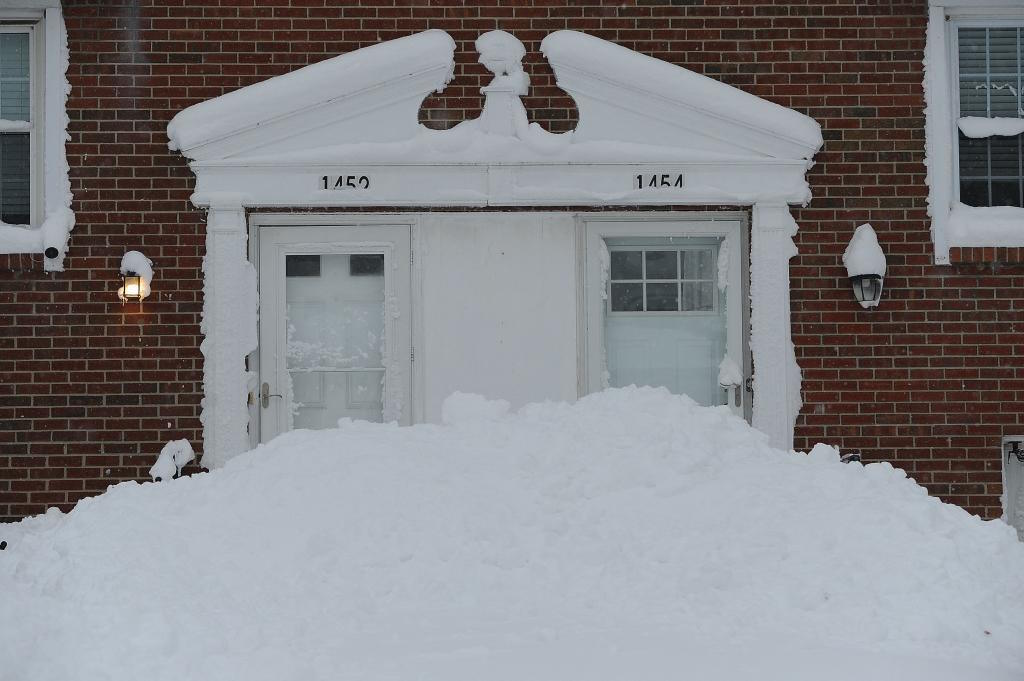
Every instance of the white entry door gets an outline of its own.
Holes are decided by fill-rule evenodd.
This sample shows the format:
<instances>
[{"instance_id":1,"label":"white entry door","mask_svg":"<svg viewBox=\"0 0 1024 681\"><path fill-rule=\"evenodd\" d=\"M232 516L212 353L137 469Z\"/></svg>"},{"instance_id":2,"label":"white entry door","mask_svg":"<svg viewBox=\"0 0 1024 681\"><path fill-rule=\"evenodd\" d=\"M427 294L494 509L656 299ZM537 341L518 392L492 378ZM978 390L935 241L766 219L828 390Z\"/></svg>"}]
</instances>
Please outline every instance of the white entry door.
<instances>
[{"instance_id":1,"label":"white entry door","mask_svg":"<svg viewBox=\"0 0 1024 681\"><path fill-rule=\"evenodd\" d=\"M370 226L261 226L259 236L260 336L259 360L260 374L259 411L262 442L293 428L317 429L334 427L340 418L410 423L411 383L410 234L409 225L374 225Z\"/></svg>"},{"instance_id":2,"label":"white entry door","mask_svg":"<svg viewBox=\"0 0 1024 681\"><path fill-rule=\"evenodd\" d=\"M739 220L617 221L592 220L586 223L587 257L586 280L588 390L634 385L661 386L676 394L685 394L705 406L728 405L737 415L746 416L743 381L747 373L742 290L742 243Z\"/></svg>"}]
</instances>

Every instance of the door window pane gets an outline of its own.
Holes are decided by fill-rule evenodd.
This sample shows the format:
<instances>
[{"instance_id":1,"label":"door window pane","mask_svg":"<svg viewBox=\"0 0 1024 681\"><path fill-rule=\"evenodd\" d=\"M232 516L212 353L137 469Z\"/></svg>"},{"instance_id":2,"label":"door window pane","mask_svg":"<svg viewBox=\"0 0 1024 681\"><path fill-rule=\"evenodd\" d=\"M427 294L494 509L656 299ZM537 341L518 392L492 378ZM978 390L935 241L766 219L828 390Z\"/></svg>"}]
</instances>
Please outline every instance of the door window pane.
<instances>
[{"instance_id":1,"label":"door window pane","mask_svg":"<svg viewBox=\"0 0 1024 681\"><path fill-rule=\"evenodd\" d=\"M643 283L613 283L611 285L611 310L618 312L634 312L643 310Z\"/></svg>"},{"instance_id":2,"label":"door window pane","mask_svg":"<svg viewBox=\"0 0 1024 681\"><path fill-rule=\"evenodd\" d=\"M712 271L714 262L713 256L715 252L710 249L702 249L698 250L689 250L683 251L683 279L698 280L710 279L714 276Z\"/></svg>"},{"instance_id":3,"label":"door window pane","mask_svg":"<svg viewBox=\"0 0 1024 681\"><path fill-rule=\"evenodd\" d=\"M286 365L292 381L291 392L295 428L332 428L341 417L378 421L382 420L382 400L385 280L382 254L320 254L316 255L287 256L286 265Z\"/></svg>"},{"instance_id":4,"label":"door window pane","mask_svg":"<svg viewBox=\"0 0 1024 681\"><path fill-rule=\"evenodd\" d=\"M316 277L320 276L321 266L320 255L316 254L309 255L304 254L300 255L286 255L286 277Z\"/></svg>"},{"instance_id":5,"label":"door window pane","mask_svg":"<svg viewBox=\"0 0 1024 681\"><path fill-rule=\"evenodd\" d=\"M711 282L683 282L682 287L682 309L685 311L712 311L714 308L715 285Z\"/></svg>"},{"instance_id":6,"label":"door window pane","mask_svg":"<svg viewBox=\"0 0 1024 681\"><path fill-rule=\"evenodd\" d=\"M613 280L632 279L642 279L642 251L626 251L618 250L610 253L610 275Z\"/></svg>"},{"instance_id":7,"label":"door window pane","mask_svg":"<svg viewBox=\"0 0 1024 681\"><path fill-rule=\"evenodd\" d=\"M648 283L646 286L646 303L648 311L676 311L679 309L678 294L678 283Z\"/></svg>"},{"instance_id":8,"label":"door window pane","mask_svg":"<svg viewBox=\"0 0 1024 681\"><path fill-rule=\"evenodd\" d=\"M678 251L646 251L646 279L668 279L673 280L677 279L677 269Z\"/></svg>"}]
</instances>

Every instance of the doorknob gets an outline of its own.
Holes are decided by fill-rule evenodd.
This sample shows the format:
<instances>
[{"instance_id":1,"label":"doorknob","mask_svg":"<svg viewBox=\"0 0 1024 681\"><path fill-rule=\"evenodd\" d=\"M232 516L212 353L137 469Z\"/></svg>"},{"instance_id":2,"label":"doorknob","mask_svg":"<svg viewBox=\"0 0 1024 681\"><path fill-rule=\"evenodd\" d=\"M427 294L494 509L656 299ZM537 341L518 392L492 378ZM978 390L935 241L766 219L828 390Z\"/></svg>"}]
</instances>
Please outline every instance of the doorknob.
<instances>
[{"instance_id":1,"label":"doorknob","mask_svg":"<svg viewBox=\"0 0 1024 681\"><path fill-rule=\"evenodd\" d=\"M269 397L284 397L279 394L271 394L269 385L267 382L263 382L261 388L261 404L264 409L269 407Z\"/></svg>"}]
</instances>

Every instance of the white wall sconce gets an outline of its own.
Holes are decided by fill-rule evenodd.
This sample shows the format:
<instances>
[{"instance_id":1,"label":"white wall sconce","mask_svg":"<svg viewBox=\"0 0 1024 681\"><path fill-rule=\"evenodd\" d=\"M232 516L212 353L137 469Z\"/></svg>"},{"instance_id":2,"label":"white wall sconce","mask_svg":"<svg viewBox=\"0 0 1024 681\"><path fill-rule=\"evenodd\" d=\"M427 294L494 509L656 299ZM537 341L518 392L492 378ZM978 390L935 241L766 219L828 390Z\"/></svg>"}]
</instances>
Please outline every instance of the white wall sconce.
<instances>
[{"instance_id":1,"label":"white wall sconce","mask_svg":"<svg viewBox=\"0 0 1024 681\"><path fill-rule=\"evenodd\" d=\"M857 227L843 256L843 262L847 269L848 277L856 299L862 307L869 310L878 306L881 297L886 266L886 258L878 242L876 233L868 222Z\"/></svg>"},{"instance_id":2,"label":"white wall sconce","mask_svg":"<svg viewBox=\"0 0 1024 681\"><path fill-rule=\"evenodd\" d=\"M152 261L139 251L128 251L123 256L120 267L120 273L122 277L122 285L118 290L117 294L122 303L133 301L141 302L150 295L153 276Z\"/></svg>"}]
</instances>

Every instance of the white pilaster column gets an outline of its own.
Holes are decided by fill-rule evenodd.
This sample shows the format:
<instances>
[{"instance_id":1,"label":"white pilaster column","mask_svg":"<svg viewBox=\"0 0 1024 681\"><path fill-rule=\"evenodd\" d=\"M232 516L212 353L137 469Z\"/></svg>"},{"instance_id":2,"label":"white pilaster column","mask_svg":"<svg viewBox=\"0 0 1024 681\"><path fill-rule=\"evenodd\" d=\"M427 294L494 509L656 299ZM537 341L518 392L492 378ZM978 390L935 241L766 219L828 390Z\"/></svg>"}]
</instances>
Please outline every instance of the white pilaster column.
<instances>
[{"instance_id":1,"label":"white pilaster column","mask_svg":"<svg viewBox=\"0 0 1024 681\"><path fill-rule=\"evenodd\" d=\"M792 448L795 422L802 403L800 393L801 373L796 361L791 330L789 259L798 253L792 238L798 228L785 203L758 203L753 207L750 274L751 318L751 348L754 370L753 426L767 434L773 446L787 450Z\"/></svg>"},{"instance_id":2,"label":"white pilaster column","mask_svg":"<svg viewBox=\"0 0 1024 681\"><path fill-rule=\"evenodd\" d=\"M255 374L246 370L246 356L257 348L257 313L258 299L255 269L247 258L247 226L244 208L237 197L208 196L209 204L205 257L203 262L204 282L203 317L201 327L204 338L200 347L204 357L204 394L201 417L204 441L202 464L209 468L221 466L230 458L250 449L248 395L254 384Z\"/></svg>"}]
</instances>

